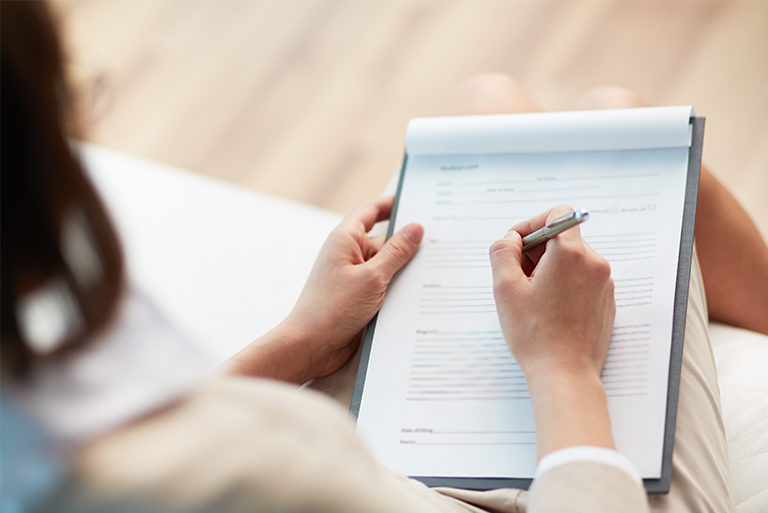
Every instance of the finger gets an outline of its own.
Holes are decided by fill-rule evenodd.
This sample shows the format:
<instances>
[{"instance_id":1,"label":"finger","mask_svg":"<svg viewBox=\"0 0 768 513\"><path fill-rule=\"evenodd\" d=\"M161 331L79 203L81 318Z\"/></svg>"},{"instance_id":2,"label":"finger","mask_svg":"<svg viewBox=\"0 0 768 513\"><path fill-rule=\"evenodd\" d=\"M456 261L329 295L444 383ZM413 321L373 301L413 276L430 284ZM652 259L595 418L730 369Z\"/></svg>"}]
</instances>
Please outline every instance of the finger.
<instances>
[{"instance_id":1,"label":"finger","mask_svg":"<svg viewBox=\"0 0 768 513\"><path fill-rule=\"evenodd\" d=\"M514 286L522 280L527 278L523 268L522 240L520 234L513 230L509 230L503 238L498 240L491 245L490 250L490 257L492 270L494 281L494 288L500 285L505 287Z\"/></svg>"},{"instance_id":2,"label":"finger","mask_svg":"<svg viewBox=\"0 0 768 513\"><path fill-rule=\"evenodd\" d=\"M365 243L364 254L365 252L365 260L369 259L379 251L384 244L386 240L384 235L375 236L369 237Z\"/></svg>"},{"instance_id":3,"label":"finger","mask_svg":"<svg viewBox=\"0 0 768 513\"><path fill-rule=\"evenodd\" d=\"M563 205L562 204L542 212L531 218L520 222L512 226L510 230L518 233L523 237L540 229L553 220L570 211L568 206ZM523 253L523 268L527 275L530 275L533 269L541 258L546 249L546 242L531 248Z\"/></svg>"},{"instance_id":4,"label":"finger","mask_svg":"<svg viewBox=\"0 0 768 513\"><path fill-rule=\"evenodd\" d=\"M423 237L424 231L423 227L416 223L410 223L393 235L367 263L380 269L388 280L409 261L416 253Z\"/></svg>"},{"instance_id":5,"label":"finger","mask_svg":"<svg viewBox=\"0 0 768 513\"><path fill-rule=\"evenodd\" d=\"M522 267L524 272L527 276L532 277L534 271L545 251L546 243L523 253L522 256Z\"/></svg>"},{"instance_id":6,"label":"finger","mask_svg":"<svg viewBox=\"0 0 768 513\"><path fill-rule=\"evenodd\" d=\"M539 229L557 219L572 212L575 209L566 205L558 205L528 220L522 222L512 227L512 230L518 231L523 236ZM581 242L580 227L576 225L553 237L559 241L549 245L549 247L556 244L570 244ZM548 241L527 250L523 256L528 258L534 267L542 257L548 247ZM536 228L529 232L530 228Z\"/></svg>"},{"instance_id":7,"label":"finger","mask_svg":"<svg viewBox=\"0 0 768 513\"><path fill-rule=\"evenodd\" d=\"M520 222L512 226L511 229L517 232L523 237L543 227L548 223L574 210L572 207L565 205L559 205L542 212L531 218Z\"/></svg>"},{"instance_id":8,"label":"finger","mask_svg":"<svg viewBox=\"0 0 768 513\"><path fill-rule=\"evenodd\" d=\"M389 219L394 199L393 195L367 201L361 204L351 211L344 219L341 223L362 223L366 232L370 231L377 222L383 221Z\"/></svg>"},{"instance_id":9,"label":"finger","mask_svg":"<svg viewBox=\"0 0 768 513\"><path fill-rule=\"evenodd\" d=\"M560 233L554 237L559 243L563 243L567 242L572 243L577 243L581 244L583 241L580 230L580 224L571 227ZM569 214L575 210L573 207L566 205L559 205L551 210L550 218L547 219L547 224L562 216Z\"/></svg>"},{"instance_id":10,"label":"finger","mask_svg":"<svg viewBox=\"0 0 768 513\"><path fill-rule=\"evenodd\" d=\"M538 262L541 258L546 250L547 242L545 242L533 247L529 249L523 253L523 263L529 262L532 267L535 267Z\"/></svg>"},{"instance_id":11,"label":"finger","mask_svg":"<svg viewBox=\"0 0 768 513\"><path fill-rule=\"evenodd\" d=\"M582 242L585 252L591 260L607 260L600 253L591 246L584 240L582 238Z\"/></svg>"}]
</instances>

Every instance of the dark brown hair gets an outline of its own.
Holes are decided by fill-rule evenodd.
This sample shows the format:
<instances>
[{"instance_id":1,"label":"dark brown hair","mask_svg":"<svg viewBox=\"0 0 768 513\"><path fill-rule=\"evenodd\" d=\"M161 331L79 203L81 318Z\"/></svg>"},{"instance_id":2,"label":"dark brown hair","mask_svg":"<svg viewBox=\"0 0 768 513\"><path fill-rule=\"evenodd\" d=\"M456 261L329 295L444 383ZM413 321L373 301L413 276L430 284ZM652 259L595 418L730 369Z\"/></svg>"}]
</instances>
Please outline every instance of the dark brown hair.
<instances>
[{"instance_id":1,"label":"dark brown hair","mask_svg":"<svg viewBox=\"0 0 768 513\"><path fill-rule=\"evenodd\" d=\"M43 2L0 2L2 68L0 126L2 132L1 161L1 217L2 243L0 311L2 315L1 342L2 368L18 376L29 372L37 361L45 356L37 352L20 315L21 306L30 293L54 282L64 291L77 320L74 329L67 330L51 351L50 357L80 345L107 322L119 299L123 280L123 260L118 239L101 202L69 145L65 132L71 119L69 107L71 99L62 68L62 53L53 18ZM82 266L73 261L73 255L83 254L83 248L85 244L86 262L93 268L85 280ZM69 240L74 225L77 237Z\"/></svg>"}]
</instances>

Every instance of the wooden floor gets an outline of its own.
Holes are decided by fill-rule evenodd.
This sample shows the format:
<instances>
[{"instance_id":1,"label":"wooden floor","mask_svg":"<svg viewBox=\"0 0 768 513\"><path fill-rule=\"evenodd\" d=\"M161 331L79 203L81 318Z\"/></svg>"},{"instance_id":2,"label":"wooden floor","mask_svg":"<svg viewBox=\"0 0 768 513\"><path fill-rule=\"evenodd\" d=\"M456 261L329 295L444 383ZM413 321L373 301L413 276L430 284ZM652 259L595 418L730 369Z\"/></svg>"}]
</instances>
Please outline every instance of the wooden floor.
<instances>
[{"instance_id":1,"label":"wooden floor","mask_svg":"<svg viewBox=\"0 0 768 513\"><path fill-rule=\"evenodd\" d=\"M321 0L56 0L69 47L72 72L79 89L87 140L259 190L343 212L361 200L378 195L401 159L406 122L410 117L439 114L444 97L464 77L484 70L503 71L519 79L547 109L562 109L587 88L602 84L619 84L634 89L652 104L693 104L706 119L705 160L746 206L766 235L768 228L768 2L653 2Z\"/></svg>"}]
</instances>

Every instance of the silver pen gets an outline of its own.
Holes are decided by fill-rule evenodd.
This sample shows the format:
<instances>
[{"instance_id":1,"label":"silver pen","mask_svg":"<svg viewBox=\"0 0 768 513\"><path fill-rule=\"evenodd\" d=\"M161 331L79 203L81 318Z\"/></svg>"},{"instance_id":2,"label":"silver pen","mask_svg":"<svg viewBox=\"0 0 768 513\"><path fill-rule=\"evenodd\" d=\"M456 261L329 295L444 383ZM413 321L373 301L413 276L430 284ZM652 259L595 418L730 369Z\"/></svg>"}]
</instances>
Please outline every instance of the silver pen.
<instances>
[{"instance_id":1,"label":"silver pen","mask_svg":"<svg viewBox=\"0 0 768 513\"><path fill-rule=\"evenodd\" d=\"M522 250L524 252L534 247L547 241L562 232L587 220L589 216L588 210L575 210L554 220L538 230L529 234L522 238L523 245Z\"/></svg>"}]
</instances>

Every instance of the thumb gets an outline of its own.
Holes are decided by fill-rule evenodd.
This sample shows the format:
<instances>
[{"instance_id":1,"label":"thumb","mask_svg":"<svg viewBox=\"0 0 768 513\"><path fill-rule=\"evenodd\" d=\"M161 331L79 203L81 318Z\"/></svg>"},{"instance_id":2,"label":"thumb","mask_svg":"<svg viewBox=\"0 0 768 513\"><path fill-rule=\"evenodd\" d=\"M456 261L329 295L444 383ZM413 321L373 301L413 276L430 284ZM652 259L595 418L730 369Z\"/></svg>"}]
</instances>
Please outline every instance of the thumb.
<instances>
[{"instance_id":1,"label":"thumb","mask_svg":"<svg viewBox=\"0 0 768 513\"><path fill-rule=\"evenodd\" d=\"M371 265L380 268L384 273L387 279L391 279L393 275L405 265L415 254L423 237L424 231L423 227L415 222L407 225L391 237L381 248L368 262Z\"/></svg>"},{"instance_id":2,"label":"thumb","mask_svg":"<svg viewBox=\"0 0 768 513\"><path fill-rule=\"evenodd\" d=\"M493 276L495 284L503 283L506 287L518 282L521 278L527 278L522 267L522 240L520 234L514 230L509 230L504 237L493 243L490 248L490 257Z\"/></svg>"}]
</instances>

